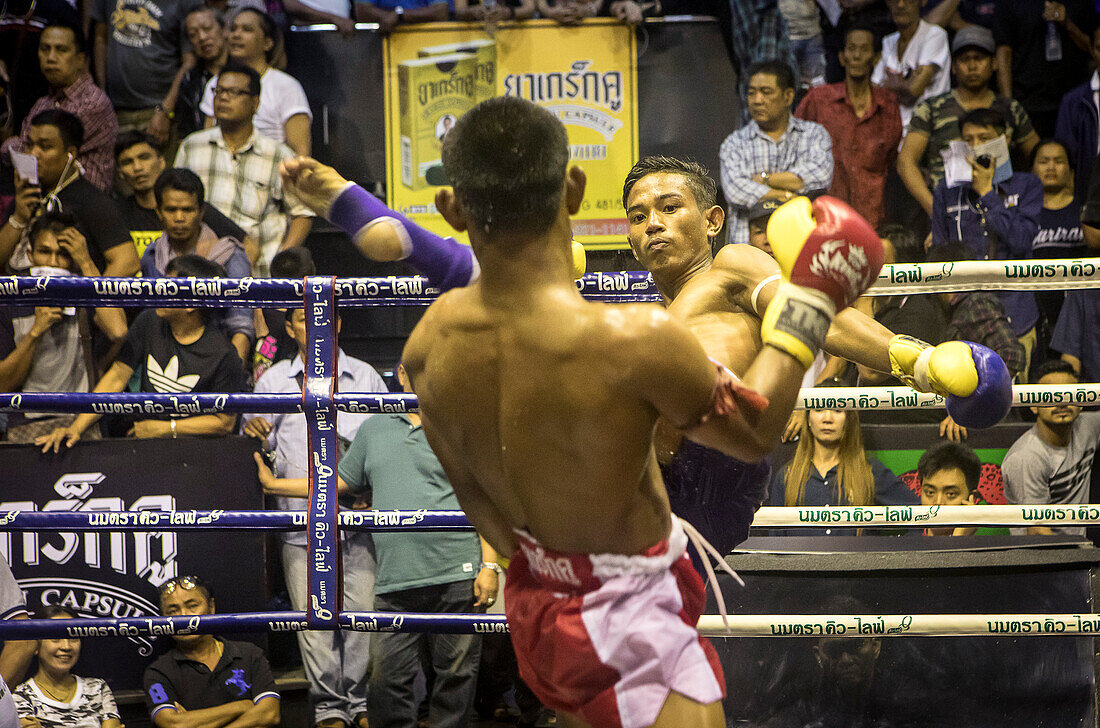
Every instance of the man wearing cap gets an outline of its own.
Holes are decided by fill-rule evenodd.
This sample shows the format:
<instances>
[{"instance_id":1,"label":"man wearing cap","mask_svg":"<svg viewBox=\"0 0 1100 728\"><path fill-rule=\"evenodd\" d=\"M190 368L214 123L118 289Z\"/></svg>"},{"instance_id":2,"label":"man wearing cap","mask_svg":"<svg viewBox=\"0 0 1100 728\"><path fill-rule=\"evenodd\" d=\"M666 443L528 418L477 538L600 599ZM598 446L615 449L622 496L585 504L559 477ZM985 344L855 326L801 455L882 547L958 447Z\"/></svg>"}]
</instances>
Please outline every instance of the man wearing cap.
<instances>
[{"instance_id":1,"label":"man wearing cap","mask_svg":"<svg viewBox=\"0 0 1100 728\"><path fill-rule=\"evenodd\" d=\"M871 82L871 74L881 53L881 40L871 29L856 25L846 31L844 45L838 57L845 70L845 81L812 88L796 109L795 116L824 125L832 140L834 171L829 194L847 202L872 225L878 225L883 219L883 197L887 174L893 168L903 131L898 103L894 94Z\"/></svg>"},{"instance_id":2,"label":"man wearing cap","mask_svg":"<svg viewBox=\"0 0 1100 728\"><path fill-rule=\"evenodd\" d=\"M958 120L971 110L989 107L1004 117L1007 139L1011 147L1025 156L1029 155L1039 140L1026 111L1015 99L999 96L990 85L995 69L995 47L992 32L980 26L969 26L957 31L952 44L952 70L958 85L949 92L929 98L916 106L898 157L897 171L908 190L928 214L932 214L932 190L944 177L944 163L940 152L947 149L951 141L963 139Z\"/></svg>"}]
</instances>

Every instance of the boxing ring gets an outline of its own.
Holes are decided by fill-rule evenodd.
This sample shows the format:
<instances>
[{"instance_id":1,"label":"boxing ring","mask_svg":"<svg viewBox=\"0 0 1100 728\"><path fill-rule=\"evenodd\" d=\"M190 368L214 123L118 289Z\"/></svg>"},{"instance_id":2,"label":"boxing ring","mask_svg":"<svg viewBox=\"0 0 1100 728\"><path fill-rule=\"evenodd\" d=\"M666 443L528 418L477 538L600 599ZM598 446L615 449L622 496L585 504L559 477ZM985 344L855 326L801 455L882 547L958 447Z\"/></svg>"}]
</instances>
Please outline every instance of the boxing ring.
<instances>
[{"instance_id":1,"label":"boxing ring","mask_svg":"<svg viewBox=\"0 0 1100 728\"><path fill-rule=\"evenodd\" d=\"M309 470L310 498L306 512L250 511L34 512L0 511L0 532L306 531L308 539L308 610L304 612L259 612L170 617L39 619L0 622L0 640L70 637L126 637L238 632L333 630L462 633L507 633L503 615L355 612L343 611L339 531L420 531L472 529L461 511L337 511L337 418L340 413L396 413L416 411L414 394L336 392L336 306L405 306L429 304L438 294L423 278L307 278L303 280L245 279L4 277L0 279L0 304L91 306L305 308L307 332L303 394L0 393L0 411L157 415L191 415L226 413L303 413L307 417L311 460ZM860 626L873 620L884 625L879 636L1036 636L1100 634L1100 616L1091 614L989 614L765 615L702 616L698 630L713 637L841 636L861 633ZM760 508L753 527L821 527L823 522L860 527L991 525L1100 525L1100 504L1076 506L824 507ZM979 290L1059 290L1100 287L1100 258L1073 260L995 261L886 265L868 296ZM944 398L903 387L803 389L798 408L883 409L943 408ZM577 287L586 298L607 303L661 300L647 273L615 272L587 274ZM1100 382L1074 385L1029 385L1013 387L1013 406L1100 405Z\"/></svg>"}]
</instances>

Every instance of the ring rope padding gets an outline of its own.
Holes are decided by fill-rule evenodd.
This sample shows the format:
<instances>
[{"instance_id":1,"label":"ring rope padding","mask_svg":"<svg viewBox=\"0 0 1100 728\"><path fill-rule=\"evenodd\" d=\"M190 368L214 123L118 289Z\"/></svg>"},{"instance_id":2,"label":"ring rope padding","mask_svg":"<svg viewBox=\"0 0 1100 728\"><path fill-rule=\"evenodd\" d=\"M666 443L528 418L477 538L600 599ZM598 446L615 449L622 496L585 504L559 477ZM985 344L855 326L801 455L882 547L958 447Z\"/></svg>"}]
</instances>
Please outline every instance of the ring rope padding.
<instances>
[{"instance_id":1,"label":"ring rope padding","mask_svg":"<svg viewBox=\"0 0 1100 728\"><path fill-rule=\"evenodd\" d=\"M137 305L167 307L205 306L210 307L256 307L283 308L300 306L304 293L304 281L291 279L109 278L0 276L0 302L41 305ZM1068 290L1100 287L1100 258L1042 259L896 264L884 265L874 285L864 294L873 296L985 290ZM441 293L423 277L391 277L336 278L333 289L339 305L354 306L428 305ZM643 271L591 272L577 282L578 289L587 299L612 302L657 301L661 299L650 274Z\"/></svg>"},{"instance_id":2,"label":"ring rope padding","mask_svg":"<svg viewBox=\"0 0 1100 728\"><path fill-rule=\"evenodd\" d=\"M0 393L0 413L17 411L149 415L191 415L225 413L303 413L303 398L296 394L215 393L173 394L143 393L31 393ZM888 387L802 388L795 407L801 409L874 410L932 409L945 407L945 399L940 395L919 392L906 386ZM1013 385L1013 406L1093 405L1100 403L1100 382L1066 385ZM332 393L332 401L336 411L360 414L386 414L415 412L419 402L414 394L387 393Z\"/></svg>"},{"instance_id":3,"label":"ring rope padding","mask_svg":"<svg viewBox=\"0 0 1100 728\"><path fill-rule=\"evenodd\" d=\"M374 632L399 632L457 634L508 633L505 615L365 612L341 612L330 626L314 626L303 612L258 612L191 616L69 619L8 620L0 622L0 640L22 640L71 637L76 638L159 636L259 632L297 632L317 629ZM709 637L923 637L942 636L997 637L1046 636L1095 636L1100 634L1100 615L1051 613L1021 614L880 614L850 615L790 614L728 615L728 630L721 615L702 615L696 627L700 633Z\"/></svg>"},{"instance_id":4,"label":"ring rope padding","mask_svg":"<svg viewBox=\"0 0 1100 728\"><path fill-rule=\"evenodd\" d=\"M768 506L759 508L751 525L755 528L890 527L919 526L1081 526L1100 525L1100 504L1058 505L1032 505ZM67 532L142 532L154 529L168 532L226 530L260 530L299 531L308 527L304 511L153 511L0 511L0 532L62 531ZM337 528L360 532L405 532L469 530L473 529L463 511L421 510L348 510L339 512L336 519Z\"/></svg>"}]
</instances>

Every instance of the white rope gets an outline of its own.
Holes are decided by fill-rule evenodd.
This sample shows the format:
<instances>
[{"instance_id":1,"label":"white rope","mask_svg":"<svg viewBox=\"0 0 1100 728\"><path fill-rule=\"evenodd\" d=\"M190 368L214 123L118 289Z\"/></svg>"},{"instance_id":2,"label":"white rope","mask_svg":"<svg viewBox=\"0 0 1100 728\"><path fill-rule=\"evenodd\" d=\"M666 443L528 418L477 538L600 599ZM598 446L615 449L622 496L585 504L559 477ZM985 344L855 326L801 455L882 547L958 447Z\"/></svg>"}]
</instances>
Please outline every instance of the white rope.
<instances>
[{"instance_id":1,"label":"white rope","mask_svg":"<svg viewBox=\"0 0 1100 728\"><path fill-rule=\"evenodd\" d=\"M982 505L940 506L795 506L789 507L767 506L759 509L751 525L755 527L821 527L836 528L844 527L895 526L1079 526L1100 524L1100 504L1076 505Z\"/></svg>"},{"instance_id":2,"label":"white rope","mask_svg":"<svg viewBox=\"0 0 1100 728\"><path fill-rule=\"evenodd\" d=\"M897 264L883 266L878 279L866 295L879 296L982 290L1068 290L1100 287L1100 258L1078 259L1046 259L1024 260L969 261L939 263Z\"/></svg>"},{"instance_id":3,"label":"white rope","mask_svg":"<svg viewBox=\"0 0 1100 728\"><path fill-rule=\"evenodd\" d=\"M916 636L1011 636L1100 635L1100 615L1090 614L923 614L901 615L772 615L735 615L728 617L728 630L718 615L702 615L697 626L701 634L712 637L838 637L842 638Z\"/></svg>"},{"instance_id":4,"label":"white rope","mask_svg":"<svg viewBox=\"0 0 1100 728\"><path fill-rule=\"evenodd\" d=\"M944 408L945 398L931 393L922 393L905 386L888 387L858 387L814 388L802 389L795 408L802 409L879 410L928 409ZM1073 404L1083 406L1100 404L1100 383L1084 383L1071 385L1013 385L1013 406L1051 406L1059 404Z\"/></svg>"}]
</instances>

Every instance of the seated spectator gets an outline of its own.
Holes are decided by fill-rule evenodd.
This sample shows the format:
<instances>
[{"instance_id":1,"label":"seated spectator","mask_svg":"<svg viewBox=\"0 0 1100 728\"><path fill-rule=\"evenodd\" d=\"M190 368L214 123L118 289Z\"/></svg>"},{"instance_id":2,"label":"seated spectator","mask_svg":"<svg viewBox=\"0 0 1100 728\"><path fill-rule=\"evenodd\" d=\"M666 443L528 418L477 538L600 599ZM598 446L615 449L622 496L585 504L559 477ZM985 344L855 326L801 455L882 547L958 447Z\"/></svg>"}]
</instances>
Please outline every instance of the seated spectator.
<instances>
[{"instance_id":1,"label":"seated spectator","mask_svg":"<svg viewBox=\"0 0 1100 728\"><path fill-rule=\"evenodd\" d=\"M217 89L214 100L214 111L219 126L192 134L181 143L174 166L192 169L203 182L207 195L206 202L216 207L258 240L259 252L253 267L256 275L267 276L272 258L279 250L303 244L309 232L313 213L304 205L284 192L279 167L281 162L294 156L289 147L259 133L253 125L253 117L260 102L261 82L259 75L252 67L230 60L216 79ZM255 13L247 11L241 15L254 17Z\"/></svg>"},{"instance_id":2,"label":"seated spectator","mask_svg":"<svg viewBox=\"0 0 1100 728\"><path fill-rule=\"evenodd\" d=\"M994 164L982 165L975 160L969 160L973 180L948 189L945 181L938 183L933 196L932 248L949 243L965 243L975 259L1022 259L1032 257L1032 243L1038 229L1038 220L1042 206L1042 185L1034 175L1026 172L1016 172L1002 182L994 184ZM1036 344L1036 325L1039 313L1034 294L1029 291L998 292L1015 335L1024 347L1024 359L1017 371L1019 383L1026 383L1031 356ZM993 140L1005 133L1002 115L992 109L977 109L966 114L960 122L963 138L971 148Z\"/></svg>"},{"instance_id":3,"label":"seated spectator","mask_svg":"<svg viewBox=\"0 0 1100 728\"><path fill-rule=\"evenodd\" d=\"M24 119L20 135L5 142L0 150L23 151L27 143L31 120L41 111L60 109L77 115L87 133L76 154L76 159L82 166L85 179L103 191L109 191L113 183L114 160L112 150L118 132L116 115L108 97L95 83L88 69L88 60L85 35L78 26L64 25L50 25L43 30L38 42L38 58L42 73L50 85L50 92L36 101Z\"/></svg>"},{"instance_id":4,"label":"seated spectator","mask_svg":"<svg viewBox=\"0 0 1100 728\"><path fill-rule=\"evenodd\" d=\"M183 69L174 110L178 136L182 138L205 127L207 117L200 109L207 85L221 70L228 59L228 36L225 17L214 8L204 5L191 10L184 19L184 28L194 53L196 61L194 65Z\"/></svg>"},{"instance_id":5,"label":"seated spectator","mask_svg":"<svg viewBox=\"0 0 1100 728\"><path fill-rule=\"evenodd\" d=\"M375 535L378 563L375 586L375 608L380 611L446 613L468 613L495 603L501 571L494 550L474 533L380 533ZM415 679L420 669L420 654L425 651L436 676L429 693L429 724L435 728L465 728L474 697L480 653L480 636L378 633L371 639L372 670L369 697L369 723L375 728L396 728L416 725ZM459 507L452 486L426 440L418 413L373 416L361 424L339 467L339 490L370 498L374 509L455 509ZM267 493L304 496L309 492L307 479L275 480L262 464L259 477ZM405 392L411 392L410 381L400 364L397 373Z\"/></svg>"},{"instance_id":6,"label":"seated spectator","mask_svg":"<svg viewBox=\"0 0 1100 728\"><path fill-rule=\"evenodd\" d=\"M26 228L39 213L53 210L65 212L73 215L87 238L88 248L93 264L106 276L131 276L138 272L138 259L115 205L105 193L83 178L81 169L75 160L84 138L84 127L76 116L59 108L40 112L32 118L27 137L27 152L36 158L39 184L35 185L17 175L15 182L16 195L14 207L6 223L0 230L0 260L5 261L11 269L18 271L29 268L29 241L26 237Z\"/></svg>"},{"instance_id":7,"label":"seated spectator","mask_svg":"<svg viewBox=\"0 0 1100 728\"><path fill-rule=\"evenodd\" d=\"M182 255L195 254L222 267L229 278L242 278L250 276L250 265L242 245L236 238L220 237L203 221L204 201L204 189L201 181L191 170L175 168L164 172L156 179L155 194L158 214L164 224L165 232L146 248L141 261L142 274L147 277L164 277L170 261ZM255 336L252 309L237 307L226 309L226 315L217 318L243 362L248 362Z\"/></svg>"},{"instance_id":8,"label":"seated spectator","mask_svg":"<svg viewBox=\"0 0 1100 728\"><path fill-rule=\"evenodd\" d=\"M1096 94L1100 88L1100 71L1094 71L1089 80L1067 92L1060 102L1054 137L1065 145L1071 167L1078 172L1073 191L1080 200L1087 195L1090 171L1100 148L1100 141ZM1092 33L1090 47L1093 65L1100 63L1100 25Z\"/></svg>"},{"instance_id":9,"label":"seated spectator","mask_svg":"<svg viewBox=\"0 0 1100 728\"><path fill-rule=\"evenodd\" d=\"M5 392L86 392L96 377L89 333L87 309L64 308L53 306L25 307L5 306L0 311L0 387ZM60 213L45 213L38 218L30 228L32 274L99 277L100 273L90 258L85 239L71 216ZM8 416L7 442L28 443L58 427L70 425L77 415L26 412L15 412ZM95 322L113 341L123 341L128 334L123 309L100 307L93 310Z\"/></svg>"},{"instance_id":10,"label":"seated spectator","mask_svg":"<svg viewBox=\"0 0 1100 728\"><path fill-rule=\"evenodd\" d=\"M254 113L253 123L257 132L278 142L284 143L298 155L309 155L311 147L310 126L312 115L304 90L296 79L271 65L272 56L279 43L279 32L274 20L269 15L251 8L246 8L237 13L230 23L228 50L230 58L253 69L261 79L258 105ZM217 116L215 112L215 90L218 79L217 75L207 82L200 109L207 118L207 127L212 126Z\"/></svg>"},{"instance_id":11,"label":"seated spectator","mask_svg":"<svg viewBox=\"0 0 1100 728\"><path fill-rule=\"evenodd\" d=\"M1030 408L1037 418L1035 425L1022 435L1008 450L1001 465L1006 501L1010 504L1053 504L1068 505L1089 503L1092 464L1100 436L1100 412L1083 412L1079 405L1061 404L1056 406ZM1078 377L1068 362L1052 359L1038 369L1038 384L1067 385L1079 383ZM1030 526L1012 529L1013 534L1048 535L1057 533L1085 535L1084 527L1054 528L1047 526Z\"/></svg>"},{"instance_id":12,"label":"seated spectator","mask_svg":"<svg viewBox=\"0 0 1100 728\"><path fill-rule=\"evenodd\" d=\"M824 125L831 137L834 168L829 194L839 198L850 204L874 226L879 224L883 217L883 197L887 176L894 165L903 130L896 97L888 91L871 83L870 77L881 52L881 42L871 30L856 26L847 31L839 60L846 71L844 82L812 88L796 109L795 116Z\"/></svg>"},{"instance_id":13,"label":"seated spectator","mask_svg":"<svg viewBox=\"0 0 1100 728\"><path fill-rule=\"evenodd\" d=\"M1100 290L1094 289L1068 290L1052 334L1051 349L1060 353L1063 360L1069 363L1082 381L1093 382L1100 382L1100 338L1097 334L1100 330Z\"/></svg>"},{"instance_id":14,"label":"seated spectator","mask_svg":"<svg viewBox=\"0 0 1100 728\"><path fill-rule=\"evenodd\" d=\"M855 307L874 318L893 333L909 335L933 345L943 343L947 323L943 308L935 293L899 296L864 296L858 300ZM924 263L925 259L923 245L911 229L899 224L886 224L876 229L883 243L885 264L898 263ZM911 409L898 411L872 410L861 413L864 424L913 423L939 423L943 418L940 411L926 409ZM901 386L904 384L886 373L859 366L858 371L860 385Z\"/></svg>"},{"instance_id":15,"label":"seated spectator","mask_svg":"<svg viewBox=\"0 0 1100 728\"><path fill-rule=\"evenodd\" d=\"M579 24L583 19L596 16L600 7L600 0L537 0L537 6L540 17L553 20L561 25L569 26Z\"/></svg>"},{"instance_id":16,"label":"seated spectator","mask_svg":"<svg viewBox=\"0 0 1100 728\"><path fill-rule=\"evenodd\" d=\"M456 20L482 22L487 26L507 20L521 20L534 18L536 11L536 0L511 0L507 2L485 3L480 0L454 0L454 15ZM639 23L646 12L656 7L655 3L639 3L632 0L617 0L611 4L611 14L632 25Z\"/></svg>"},{"instance_id":17,"label":"seated spectator","mask_svg":"<svg viewBox=\"0 0 1100 728\"><path fill-rule=\"evenodd\" d=\"M778 0L778 8L787 24L791 50L794 57L800 85L800 97L813 88L825 84L825 56L817 2L813 0Z\"/></svg>"},{"instance_id":18,"label":"seated spectator","mask_svg":"<svg viewBox=\"0 0 1100 728\"><path fill-rule=\"evenodd\" d=\"M1084 257L1088 255L1081 223L1081 207L1075 195L1075 172L1065 146L1057 140L1046 140L1036 147L1031 171L1039 178L1044 190L1043 206L1038 219L1038 230L1032 244L1032 256L1039 259ZM1035 296L1043 319L1052 327L1057 320L1066 291L1036 291Z\"/></svg>"},{"instance_id":19,"label":"seated spectator","mask_svg":"<svg viewBox=\"0 0 1100 728\"><path fill-rule=\"evenodd\" d=\"M118 358L98 382L93 392L124 392L134 372L139 372L139 391L178 394L193 392L240 392L246 389L246 378L240 359L225 335L217 327L209 325L213 309L183 308L146 309L134 320ZM138 438L175 438L179 436L219 436L231 433L236 419L234 415L222 413L184 417L169 416L135 421L129 433ZM73 446L102 415L86 413L77 416L70 426L58 428L34 441L44 452ZM224 268L197 255L190 254L172 258L167 267L168 276L211 278L225 276Z\"/></svg>"},{"instance_id":20,"label":"seated spectator","mask_svg":"<svg viewBox=\"0 0 1100 728\"><path fill-rule=\"evenodd\" d=\"M248 726L258 728L280 725L280 700L268 661L260 648L249 642L235 642L211 635L176 635L172 637L176 646L145 669L143 681L146 700L155 728L178 728L182 726ZM161 587L159 602L163 616L186 616L215 614L215 601L210 586L196 576L172 578Z\"/></svg>"},{"instance_id":21,"label":"seated spectator","mask_svg":"<svg viewBox=\"0 0 1100 728\"><path fill-rule=\"evenodd\" d=\"M1090 70L1091 37L1097 26L1097 15L1093 0L1064 0L1058 3L1047 0L1010 0L996 3L993 30L997 48L998 82L1001 96L1017 99L1025 108L1038 135L1045 138L1055 136L1057 112L1063 97L1075 86L1087 81ZM1056 41L1048 44L1048 32L1053 27L1057 33Z\"/></svg>"},{"instance_id":22,"label":"seated spectator","mask_svg":"<svg viewBox=\"0 0 1100 728\"><path fill-rule=\"evenodd\" d=\"M833 164L829 134L821 125L792 116L790 108L794 98L794 77L790 67L782 63L772 61L759 63L750 69L748 103L751 122L727 136L720 149L722 187L729 207L729 242L746 244L749 240L747 218L750 208L763 198L773 198L785 201L799 194L827 189L832 180Z\"/></svg>"},{"instance_id":23,"label":"seated spectator","mask_svg":"<svg viewBox=\"0 0 1100 728\"><path fill-rule=\"evenodd\" d=\"M917 498L897 476L875 459L868 457L863 447L859 413L855 411L821 409L809 411L803 422L796 453L788 465L775 471L771 480L770 506L843 506L916 504ZM779 531L778 535L855 535L854 529L800 529Z\"/></svg>"},{"instance_id":24,"label":"seated spectator","mask_svg":"<svg viewBox=\"0 0 1100 728\"><path fill-rule=\"evenodd\" d=\"M982 344L997 353L1005 363L1011 376L1016 377L1023 371L1025 363L1024 347L1013 331L1004 307L997 295L983 291L937 293L944 309L947 322L942 341L961 340ZM973 259L973 253L962 244L954 243L932 248L926 256L929 263L950 262Z\"/></svg>"},{"instance_id":25,"label":"seated spectator","mask_svg":"<svg viewBox=\"0 0 1100 728\"><path fill-rule=\"evenodd\" d=\"M119 712L112 692L105 681L99 678L84 678L71 673L81 654L81 640L77 638L40 639L37 655L38 667L36 674L13 691L22 728L122 728ZM46 606L39 618L50 619L75 619L77 615L63 606Z\"/></svg>"},{"instance_id":26,"label":"seated spectator","mask_svg":"<svg viewBox=\"0 0 1100 728\"><path fill-rule=\"evenodd\" d=\"M269 308L257 309L259 315L254 317L256 332L256 343L252 369L254 380L258 381L273 364L285 360L294 360L299 350L295 340L288 327L287 311L283 309ZM272 259L271 270L271 278L300 280L308 276L316 275L316 268L311 254L306 247L294 247L281 251Z\"/></svg>"},{"instance_id":27,"label":"seated spectator","mask_svg":"<svg viewBox=\"0 0 1100 728\"><path fill-rule=\"evenodd\" d=\"M316 725L322 728L337 728L353 724L358 728L367 712L367 685L371 637L370 633L344 631L335 633L299 632L298 637ZM300 485L275 494L278 509L303 511L308 508L307 477L310 465L307 422L304 413L245 415L243 433L262 442L264 449L274 454L273 469L282 482ZM370 611L375 607L375 546L371 533L342 532L341 537L344 609ZM298 611L308 608L307 580L308 540L304 531L283 534L281 553L283 568L292 607ZM337 389L346 392L388 392L385 382L372 366L337 349ZM284 359L273 366L256 382L256 393L298 393L302 392L305 363L300 355L291 360ZM307 350L306 315L303 308L289 309L283 329L297 344L298 352ZM337 419L337 434L344 449L372 416L345 412ZM371 501L369 489L364 498ZM379 507L376 493L373 505ZM261 467L261 474L272 474Z\"/></svg>"},{"instance_id":28,"label":"seated spectator","mask_svg":"<svg viewBox=\"0 0 1100 728\"><path fill-rule=\"evenodd\" d=\"M922 20L919 13L920 5L919 0L885 0L898 31L883 38L881 55L870 80L897 94L903 127L907 127L915 105L924 99L947 92L950 88L950 57L947 33L941 28Z\"/></svg>"},{"instance_id":29,"label":"seated spectator","mask_svg":"<svg viewBox=\"0 0 1100 728\"><path fill-rule=\"evenodd\" d=\"M959 120L970 111L982 108L992 109L1001 115L1010 147L1018 152L1021 160L1028 157L1039 140L1022 105L1013 99L997 95L991 85L995 67L993 36L986 28L968 27L957 32L952 44L952 69L956 82L955 88L918 103L914 109L897 161L898 174L911 194L928 215L932 214L932 191L944 178L944 161L941 153L948 149L951 141L963 139Z\"/></svg>"},{"instance_id":30,"label":"seated spectator","mask_svg":"<svg viewBox=\"0 0 1100 728\"><path fill-rule=\"evenodd\" d=\"M918 462L917 471L921 483L920 500L922 506L948 506L977 504L980 499L978 488L980 482L982 463L973 450L965 444L951 441L943 441L932 446L922 454ZM953 535L958 536L973 535L977 528L971 527L949 527L925 529L925 535Z\"/></svg>"},{"instance_id":31,"label":"seated spectator","mask_svg":"<svg viewBox=\"0 0 1100 728\"><path fill-rule=\"evenodd\" d=\"M136 131L128 131L119 136L115 151L119 178L134 192L118 200L121 214L139 255L144 254L146 247L164 233L164 225L158 214L154 187L158 178L167 167L167 162L161 149L149 135ZM211 204L205 204L203 208L202 221L211 228L218 237L231 237L244 243L247 251L251 247L258 255L258 249L255 239L247 236L242 228L230 220Z\"/></svg>"}]
</instances>

